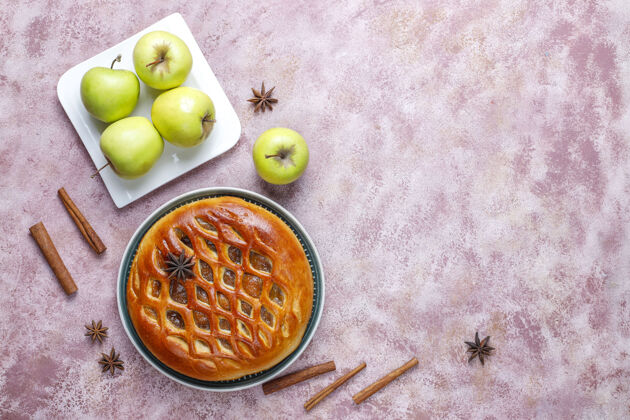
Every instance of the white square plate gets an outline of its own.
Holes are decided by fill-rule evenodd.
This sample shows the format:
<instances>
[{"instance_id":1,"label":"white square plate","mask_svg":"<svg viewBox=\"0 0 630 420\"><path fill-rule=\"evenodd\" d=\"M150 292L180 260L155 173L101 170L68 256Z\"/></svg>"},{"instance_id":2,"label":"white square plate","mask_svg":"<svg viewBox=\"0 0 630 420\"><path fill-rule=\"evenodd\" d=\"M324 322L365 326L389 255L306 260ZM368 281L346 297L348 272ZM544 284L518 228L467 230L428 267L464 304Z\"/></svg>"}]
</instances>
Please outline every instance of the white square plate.
<instances>
[{"instance_id":1,"label":"white square plate","mask_svg":"<svg viewBox=\"0 0 630 420\"><path fill-rule=\"evenodd\" d=\"M240 138L241 126L237 115L220 85L183 18L178 12L161 20L113 47L73 67L62 75L57 86L58 98L97 168L108 163L100 150L99 144L101 133L108 125L91 117L83 106L80 95L80 80L90 68L99 66L108 67L118 54L122 54L122 61L114 67L134 71L132 56L133 48L141 36L150 31L161 30L170 32L180 37L189 48L193 58L193 65L190 73L183 85L200 89L210 96L215 106L217 120L209 137L200 145L189 149L176 147L166 141L163 155L148 173L136 180L126 180L117 176L110 167L100 172L104 183L117 207L121 208L168 182L232 148ZM150 112L153 101L161 92L150 88L140 81L140 94L137 106L131 115L150 118Z\"/></svg>"}]
</instances>

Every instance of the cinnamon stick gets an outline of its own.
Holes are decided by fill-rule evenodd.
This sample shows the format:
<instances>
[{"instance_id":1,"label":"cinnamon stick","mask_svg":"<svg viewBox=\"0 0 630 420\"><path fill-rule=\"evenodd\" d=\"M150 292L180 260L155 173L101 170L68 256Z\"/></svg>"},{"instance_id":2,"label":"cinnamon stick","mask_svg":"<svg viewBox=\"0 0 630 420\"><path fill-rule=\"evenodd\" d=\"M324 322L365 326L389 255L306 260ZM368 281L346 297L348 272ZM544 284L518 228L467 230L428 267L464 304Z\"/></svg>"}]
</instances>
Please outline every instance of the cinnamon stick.
<instances>
[{"instance_id":1,"label":"cinnamon stick","mask_svg":"<svg viewBox=\"0 0 630 420\"><path fill-rule=\"evenodd\" d=\"M325 373L335 370L336 368L334 361L328 361L328 362L306 368L296 372L294 372L272 380L262 385L263 393L267 395L319 375Z\"/></svg>"},{"instance_id":2,"label":"cinnamon stick","mask_svg":"<svg viewBox=\"0 0 630 420\"><path fill-rule=\"evenodd\" d=\"M360 371L366 367L366 363L364 361L356 368L352 370L336 380L332 383L323 389L308 401L304 404L304 408L309 411L316 405Z\"/></svg>"},{"instance_id":3,"label":"cinnamon stick","mask_svg":"<svg viewBox=\"0 0 630 420\"><path fill-rule=\"evenodd\" d=\"M418 364L418 360L414 357L402 366L394 370L378 380L353 396L353 399L356 404L360 404L372 395L387 385L405 372Z\"/></svg>"},{"instance_id":4,"label":"cinnamon stick","mask_svg":"<svg viewBox=\"0 0 630 420\"><path fill-rule=\"evenodd\" d=\"M59 197L83 236L87 241L88 243L97 254L100 254L106 250L106 247L93 229L90 224L71 199L63 187L57 191L59 196Z\"/></svg>"},{"instance_id":5,"label":"cinnamon stick","mask_svg":"<svg viewBox=\"0 0 630 420\"><path fill-rule=\"evenodd\" d=\"M30 227L31 234L37 243L40 249L58 280L67 295L73 294L77 291L77 287L74 281L58 253L42 222L40 222Z\"/></svg>"}]
</instances>

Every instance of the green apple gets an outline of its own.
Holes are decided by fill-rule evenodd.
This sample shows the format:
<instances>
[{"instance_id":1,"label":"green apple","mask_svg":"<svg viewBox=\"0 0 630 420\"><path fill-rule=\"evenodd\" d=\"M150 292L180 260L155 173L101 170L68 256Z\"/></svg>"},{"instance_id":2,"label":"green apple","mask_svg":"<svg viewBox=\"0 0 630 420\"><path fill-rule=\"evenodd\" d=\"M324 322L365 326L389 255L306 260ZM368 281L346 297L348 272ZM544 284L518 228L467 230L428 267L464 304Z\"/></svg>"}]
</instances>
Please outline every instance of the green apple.
<instances>
[{"instance_id":1,"label":"green apple","mask_svg":"<svg viewBox=\"0 0 630 420\"><path fill-rule=\"evenodd\" d=\"M131 114L137 104L140 91L140 87L138 79L134 73L128 70L118 69L113 69L114 64L122 59L119 54L109 68L103 67L96 67L87 71L81 80L80 91L82 101L87 111L94 117L106 123L114 122Z\"/></svg>"},{"instance_id":2,"label":"green apple","mask_svg":"<svg viewBox=\"0 0 630 420\"><path fill-rule=\"evenodd\" d=\"M163 31L153 31L142 36L134 47L133 58L135 70L141 80L149 86L155 89L162 90L170 89L181 85L186 79L192 67L192 56L188 47L180 38L173 34Z\"/></svg>"},{"instance_id":3,"label":"green apple","mask_svg":"<svg viewBox=\"0 0 630 420\"><path fill-rule=\"evenodd\" d=\"M261 134L256 141L253 147L253 158L256 169L259 175L266 181L273 184L281 185L290 183L296 180L302 175L306 168L309 160L309 151L305 139L297 132L288 128L277 127L268 130Z\"/></svg>"},{"instance_id":4,"label":"green apple","mask_svg":"<svg viewBox=\"0 0 630 420\"><path fill-rule=\"evenodd\" d=\"M134 116L122 119L108 126L101 135L100 144L101 149L112 169L122 178L133 179L143 175L149 171L162 154L164 146L163 140L151 122L145 117Z\"/></svg>"},{"instance_id":5,"label":"green apple","mask_svg":"<svg viewBox=\"0 0 630 420\"><path fill-rule=\"evenodd\" d=\"M201 91L190 87L179 87L160 94L153 103L151 111L151 118L155 126L164 139L177 146L184 147L192 147L201 143L208 137L215 123L215 109L212 101L208 95Z\"/></svg>"}]
</instances>

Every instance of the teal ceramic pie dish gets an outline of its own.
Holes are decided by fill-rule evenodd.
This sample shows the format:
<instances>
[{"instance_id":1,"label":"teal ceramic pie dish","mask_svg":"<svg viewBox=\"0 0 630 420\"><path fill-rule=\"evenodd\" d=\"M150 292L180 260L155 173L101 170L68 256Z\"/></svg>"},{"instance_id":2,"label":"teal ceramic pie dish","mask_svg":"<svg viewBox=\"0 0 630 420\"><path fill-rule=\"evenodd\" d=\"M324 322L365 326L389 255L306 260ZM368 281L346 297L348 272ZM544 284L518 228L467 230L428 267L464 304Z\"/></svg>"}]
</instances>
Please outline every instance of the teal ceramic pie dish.
<instances>
[{"instance_id":1,"label":"teal ceramic pie dish","mask_svg":"<svg viewBox=\"0 0 630 420\"><path fill-rule=\"evenodd\" d=\"M278 375L291 365L303 352L311 340L320 321L324 302L324 274L317 251L310 237L296 218L279 204L257 193L242 189L225 187L215 187L191 191L172 199L153 212L138 228L132 236L124 252L118 274L117 291L117 301L122 324L131 341L141 355L162 374L182 384L198 389L220 392L235 391L259 385ZM199 200L222 196L230 196L237 197L268 210L280 218L294 233L304 250L312 272L313 282L313 302L311 315L303 337L296 350L278 364L269 369L229 381L204 381L184 375L168 367L152 354L143 343L136 331L127 310L126 292L128 279L132 263L142 239L151 226L164 216L179 207Z\"/></svg>"}]
</instances>

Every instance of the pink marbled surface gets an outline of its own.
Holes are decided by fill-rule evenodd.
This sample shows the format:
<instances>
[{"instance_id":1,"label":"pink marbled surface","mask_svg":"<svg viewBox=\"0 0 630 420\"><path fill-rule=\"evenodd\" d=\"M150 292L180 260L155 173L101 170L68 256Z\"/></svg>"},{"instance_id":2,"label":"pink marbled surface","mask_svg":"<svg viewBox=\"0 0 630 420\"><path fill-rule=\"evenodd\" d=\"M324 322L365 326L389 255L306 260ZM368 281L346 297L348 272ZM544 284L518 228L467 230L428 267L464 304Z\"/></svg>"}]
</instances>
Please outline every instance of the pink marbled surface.
<instances>
[{"instance_id":1,"label":"pink marbled surface","mask_svg":"<svg viewBox=\"0 0 630 420\"><path fill-rule=\"evenodd\" d=\"M321 254L327 277L327 298L322 321L313 341L294 368L333 358L342 372L365 360L369 367L309 414L317 418L594 418L630 417L630 197L630 83L630 8L625 0L576 1L457 0L227 3L172 1L87 1L78 6L71 0L8 1L0 9L0 247L2 255L0 310L0 418L170 417L291 418L305 415L302 404L336 375L330 374L266 397L259 388L226 395L188 389L162 376L139 356L121 328L115 301L116 272L125 245L138 224L161 203L183 192L206 186L235 186L266 194L291 210L310 232ZM56 81L66 69L175 11L181 12L240 117L244 132L235 149L119 211L98 179L89 179L94 166L56 98ZM273 126L289 126L303 133L311 149L311 164L301 180L287 187L270 187L257 177L250 158L253 142L262 131ZM77 296L65 298L28 233L28 226L43 219L80 288ZM55 195L63 185L110 248L99 258L89 249ZM413 355L419 357L419 366L359 407L351 403L351 395ZM485 366L466 362L465 344L477 330L490 336L497 353ZM246 100L263 79L276 90L280 103L273 113L254 115ZM101 374L95 361L113 345L122 353L126 370L113 378ZM83 323L101 317L111 330L105 345L91 345L83 335Z\"/></svg>"}]
</instances>

